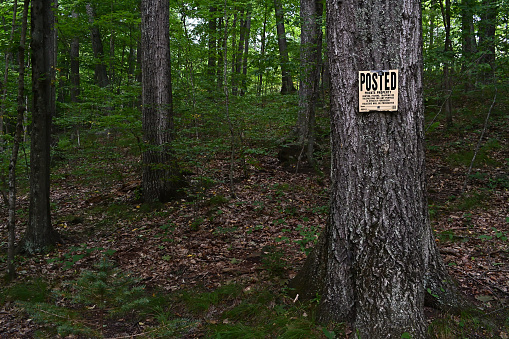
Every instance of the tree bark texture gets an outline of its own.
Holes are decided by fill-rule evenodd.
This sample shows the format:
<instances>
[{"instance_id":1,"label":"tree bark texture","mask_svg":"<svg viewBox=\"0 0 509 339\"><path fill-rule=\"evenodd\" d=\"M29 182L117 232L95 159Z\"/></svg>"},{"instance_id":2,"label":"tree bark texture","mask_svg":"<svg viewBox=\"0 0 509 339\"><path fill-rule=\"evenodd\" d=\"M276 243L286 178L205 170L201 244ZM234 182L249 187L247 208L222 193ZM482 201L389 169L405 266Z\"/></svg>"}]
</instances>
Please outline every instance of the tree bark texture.
<instances>
[{"instance_id":1,"label":"tree bark texture","mask_svg":"<svg viewBox=\"0 0 509 339\"><path fill-rule=\"evenodd\" d=\"M347 0L340 1L328 0L327 5L327 33L331 80L331 137L332 153L331 176L331 201L329 222L303 268L291 284L302 297L320 297L317 313L318 320L325 323L347 321L352 323L360 338L401 338L402 334L408 332L412 338L424 338L426 330L423 312L426 285L430 286L429 281L440 275L445 280L441 287L446 295L453 287L434 243L428 221L425 176L423 116L421 9L418 0L369 0L365 1ZM399 106L397 112L374 112L360 115L358 104L358 71L399 69ZM440 272L426 273L428 267Z\"/></svg>"},{"instance_id":2,"label":"tree bark texture","mask_svg":"<svg viewBox=\"0 0 509 339\"><path fill-rule=\"evenodd\" d=\"M145 147L143 154L143 175L142 182L144 199L148 202L169 200L177 196L180 180L180 176L171 154L170 145L172 138L173 125L172 106L171 79L169 39L169 3L163 0L153 1L143 0L141 5L142 13L141 27L142 31L142 116L143 139Z\"/></svg>"},{"instance_id":3,"label":"tree bark texture","mask_svg":"<svg viewBox=\"0 0 509 339\"><path fill-rule=\"evenodd\" d=\"M30 192L29 219L26 231L21 244L21 249L29 253L43 252L58 241L59 237L52 227L50 211L50 139L52 119L54 108L52 104L51 95L55 93L53 89L54 85L51 80L51 63L53 50L45 47L51 46L52 36L52 9L50 0L32 0L31 9L31 27L32 37L31 41L32 59L32 84L33 98L30 166Z\"/></svg>"},{"instance_id":4,"label":"tree bark texture","mask_svg":"<svg viewBox=\"0 0 509 339\"><path fill-rule=\"evenodd\" d=\"M297 135L299 143L304 147L307 147L306 154L309 162L312 164L314 143L315 111L316 105L319 95L319 85L321 66L321 57L322 35L321 23L323 8L322 0L300 0L301 29L301 54L300 58L301 70L301 76L299 90L299 112L297 126Z\"/></svg>"},{"instance_id":5,"label":"tree bark texture","mask_svg":"<svg viewBox=\"0 0 509 339\"><path fill-rule=\"evenodd\" d=\"M286 33L284 23L284 17L282 5L281 0L274 0L275 13L276 19L276 27L277 33L278 45L280 56L280 64L282 75L282 81L281 94L287 94L295 91L296 90L293 84L293 80L291 75L289 63L289 58L286 37Z\"/></svg>"}]
</instances>

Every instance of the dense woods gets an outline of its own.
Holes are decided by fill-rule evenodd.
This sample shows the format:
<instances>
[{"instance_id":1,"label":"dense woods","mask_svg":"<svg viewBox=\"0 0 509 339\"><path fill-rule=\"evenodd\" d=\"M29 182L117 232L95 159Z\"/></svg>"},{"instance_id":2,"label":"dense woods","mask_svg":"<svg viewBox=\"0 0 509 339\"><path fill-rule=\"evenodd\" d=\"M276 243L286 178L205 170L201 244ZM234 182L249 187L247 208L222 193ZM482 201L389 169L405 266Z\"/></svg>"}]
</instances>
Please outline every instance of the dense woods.
<instances>
[{"instance_id":1,"label":"dense woods","mask_svg":"<svg viewBox=\"0 0 509 339\"><path fill-rule=\"evenodd\" d=\"M509 336L508 290L509 280L509 140L509 3L504 0L376 0L364 1L278 0L136 1L8 0L0 3L0 201L0 269L5 276L0 295L0 330L12 337L62 336L101 337L274 337L505 338ZM359 112L359 71L383 71L399 69L399 105L391 111Z\"/></svg>"}]
</instances>

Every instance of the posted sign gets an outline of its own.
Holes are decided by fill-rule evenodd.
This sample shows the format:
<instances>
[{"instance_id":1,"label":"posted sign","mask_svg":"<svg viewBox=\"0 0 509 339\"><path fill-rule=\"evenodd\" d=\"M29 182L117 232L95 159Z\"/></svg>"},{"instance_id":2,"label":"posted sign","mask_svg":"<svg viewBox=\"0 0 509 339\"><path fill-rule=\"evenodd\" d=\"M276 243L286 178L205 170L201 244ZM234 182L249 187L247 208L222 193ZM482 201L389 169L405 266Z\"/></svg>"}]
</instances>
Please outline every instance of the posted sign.
<instances>
[{"instance_id":1,"label":"posted sign","mask_svg":"<svg viewBox=\"0 0 509 339\"><path fill-rule=\"evenodd\" d=\"M359 71L359 112L382 111L398 111L398 70L374 70L372 71Z\"/></svg>"}]
</instances>

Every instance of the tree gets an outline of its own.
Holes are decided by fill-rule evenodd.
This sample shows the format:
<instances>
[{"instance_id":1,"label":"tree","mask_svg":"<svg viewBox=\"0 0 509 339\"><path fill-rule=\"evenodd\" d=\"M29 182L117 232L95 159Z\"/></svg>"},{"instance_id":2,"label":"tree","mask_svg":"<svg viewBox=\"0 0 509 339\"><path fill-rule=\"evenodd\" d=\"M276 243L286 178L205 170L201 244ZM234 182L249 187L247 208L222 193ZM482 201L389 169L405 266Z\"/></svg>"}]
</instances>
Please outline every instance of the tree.
<instances>
[{"instance_id":1,"label":"tree","mask_svg":"<svg viewBox=\"0 0 509 339\"><path fill-rule=\"evenodd\" d=\"M462 35L461 33L462 56L463 59L462 72L467 74L465 81L465 90L466 92L471 89L472 77L470 76L471 72L469 69L470 65L469 65L473 57L477 51L477 43L475 38L474 15L474 9L473 11L474 4L474 0L461 0L461 27Z\"/></svg>"},{"instance_id":2,"label":"tree","mask_svg":"<svg viewBox=\"0 0 509 339\"><path fill-rule=\"evenodd\" d=\"M173 125L169 36L169 5L167 1L161 0L155 1L143 0L141 4L142 19L141 24L142 37L141 41L142 57L142 117L143 139L145 147L143 154L143 175L142 179L143 195L146 202L165 201L177 196L181 179L170 149L170 143L172 139Z\"/></svg>"},{"instance_id":3,"label":"tree","mask_svg":"<svg viewBox=\"0 0 509 339\"><path fill-rule=\"evenodd\" d=\"M420 1L391 0L387 1L375 0L364 1L346 0L340 2L329 0L327 4L327 22L328 48L331 77L331 134L332 149L331 198L329 222L300 272L290 284L302 298L320 298L316 316L322 323L350 321L361 338L401 338L403 333L409 333L414 338L424 338L426 330L423 311L426 290L434 294L439 302L455 303L456 291L439 256L429 225L427 210L425 175L423 117L421 14ZM397 112L382 112L358 113L358 71L399 69L399 106Z\"/></svg>"},{"instance_id":4,"label":"tree","mask_svg":"<svg viewBox=\"0 0 509 339\"><path fill-rule=\"evenodd\" d=\"M86 3L86 9L89 19L92 43L92 47L94 55L95 61L95 69L94 71L96 84L100 87L107 87L110 82L108 76L106 65L104 61L104 51L102 39L100 31L98 27L94 24L95 18L95 12L94 8L91 3Z\"/></svg>"},{"instance_id":5,"label":"tree","mask_svg":"<svg viewBox=\"0 0 509 339\"><path fill-rule=\"evenodd\" d=\"M8 274L11 279L15 278L16 274L14 262L15 254L15 233L17 196L16 198L17 187L16 166L18 158L19 146L21 141L23 126L23 121L25 110L25 78L25 48L27 25L29 4L29 0L24 0L20 40L18 48L18 59L19 65L18 84L17 107L17 118L15 134L12 148L12 152L9 167L9 190L8 201L9 205L8 222Z\"/></svg>"},{"instance_id":6,"label":"tree","mask_svg":"<svg viewBox=\"0 0 509 339\"><path fill-rule=\"evenodd\" d=\"M481 60L481 62L487 65L484 72L485 81L489 81L493 76L495 68L496 50L495 31L496 33L498 6L497 1L493 0L482 0L481 3L482 7L481 18L479 25L479 48L483 54Z\"/></svg>"},{"instance_id":7,"label":"tree","mask_svg":"<svg viewBox=\"0 0 509 339\"><path fill-rule=\"evenodd\" d=\"M281 94L287 94L295 91L291 74L289 67L289 60L287 42L286 37L286 33L284 23L284 17L282 5L280 0L274 0L275 13L276 21L276 25L278 45L280 56L280 64L282 76L282 81Z\"/></svg>"},{"instance_id":8,"label":"tree","mask_svg":"<svg viewBox=\"0 0 509 339\"><path fill-rule=\"evenodd\" d=\"M43 252L60 240L58 233L53 229L51 222L50 203L50 142L52 118L54 111L53 101L51 97L56 92L51 88L55 86L51 74L51 69L55 66L51 64L53 49L45 46L52 46L53 12L50 0L32 0L31 15L32 85L33 97L30 165L30 190L29 221L20 248L29 253Z\"/></svg>"},{"instance_id":9,"label":"tree","mask_svg":"<svg viewBox=\"0 0 509 339\"><path fill-rule=\"evenodd\" d=\"M451 65L453 57L453 52L451 36L451 4L450 0L445 0L445 7L443 1L439 0L439 5L441 10L445 32L444 51L443 74L443 86L446 96L444 108L446 116L446 123L448 127L452 127L453 123L451 93L453 88L452 83L452 74L451 76L452 69Z\"/></svg>"},{"instance_id":10,"label":"tree","mask_svg":"<svg viewBox=\"0 0 509 339\"><path fill-rule=\"evenodd\" d=\"M79 69L80 71L79 52L79 37L75 36L71 39L70 52L70 77L71 87L70 94L71 102L77 103L80 95L80 76ZM78 13L73 10L71 15L73 19L78 19Z\"/></svg>"},{"instance_id":11,"label":"tree","mask_svg":"<svg viewBox=\"0 0 509 339\"><path fill-rule=\"evenodd\" d=\"M319 85L321 65L321 53L322 33L321 22L323 7L321 0L300 0L301 22L301 72L299 92L299 113L297 125L297 135L299 143L303 147L307 147L306 153L308 161L312 164L313 160L315 116L315 108L319 92Z\"/></svg>"}]
</instances>

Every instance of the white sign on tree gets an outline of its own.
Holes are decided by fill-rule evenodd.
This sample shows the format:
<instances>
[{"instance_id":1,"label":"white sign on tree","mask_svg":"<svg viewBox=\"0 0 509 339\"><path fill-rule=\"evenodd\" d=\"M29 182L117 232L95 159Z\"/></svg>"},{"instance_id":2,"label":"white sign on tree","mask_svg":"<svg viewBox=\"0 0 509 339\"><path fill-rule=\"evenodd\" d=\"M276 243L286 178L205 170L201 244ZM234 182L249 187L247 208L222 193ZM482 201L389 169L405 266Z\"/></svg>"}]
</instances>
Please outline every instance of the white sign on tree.
<instances>
[{"instance_id":1,"label":"white sign on tree","mask_svg":"<svg viewBox=\"0 0 509 339\"><path fill-rule=\"evenodd\" d=\"M398 111L398 70L372 70L370 71L359 71L359 112L382 111Z\"/></svg>"}]
</instances>

